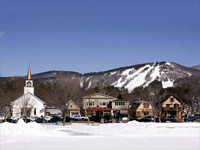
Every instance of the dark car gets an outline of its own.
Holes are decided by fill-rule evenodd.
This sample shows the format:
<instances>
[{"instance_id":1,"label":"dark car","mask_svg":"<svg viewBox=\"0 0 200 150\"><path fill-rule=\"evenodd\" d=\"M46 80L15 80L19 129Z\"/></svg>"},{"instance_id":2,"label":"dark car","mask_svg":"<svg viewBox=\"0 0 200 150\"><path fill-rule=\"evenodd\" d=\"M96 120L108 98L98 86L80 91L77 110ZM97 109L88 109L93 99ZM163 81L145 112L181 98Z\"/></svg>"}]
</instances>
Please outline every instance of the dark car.
<instances>
[{"instance_id":1,"label":"dark car","mask_svg":"<svg viewBox=\"0 0 200 150\"><path fill-rule=\"evenodd\" d=\"M140 122L154 122L154 117L152 116L147 116L141 119L140 118Z\"/></svg>"},{"instance_id":2,"label":"dark car","mask_svg":"<svg viewBox=\"0 0 200 150\"><path fill-rule=\"evenodd\" d=\"M136 120L134 121L139 121L139 118L136 116L134 116L130 118L130 121Z\"/></svg>"},{"instance_id":3,"label":"dark car","mask_svg":"<svg viewBox=\"0 0 200 150\"><path fill-rule=\"evenodd\" d=\"M163 122L166 122L168 120L165 118L160 118L160 120L158 116L156 119L155 117L155 122L161 122L159 121Z\"/></svg>"},{"instance_id":4,"label":"dark car","mask_svg":"<svg viewBox=\"0 0 200 150\"><path fill-rule=\"evenodd\" d=\"M5 119L7 120L3 120L3 122L16 123L17 123L17 121L9 117L7 118Z\"/></svg>"},{"instance_id":5,"label":"dark car","mask_svg":"<svg viewBox=\"0 0 200 150\"><path fill-rule=\"evenodd\" d=\"M170 116L166 118L166 121L172 122L176 122L176 117L174 116Z\"/></svg>"},{"instance_id":6,"label":"dark car","mask_svg":"<svg viewBox=\"0 0 200 150\"><path fill-rule=\"evenodd\" d=\"M26 119L22 119L25 121L23 122L30 123L28 122L32 122L34 121L28 118Z\"/></svg>"},{"instance_id":7,"label":"dark car","mask_svg":"<svg viewBox=\"0 0 200 150\"><path fill-rule=\"evenodd\" d=\"M73 119L72 118L67 116L66 118L65 116L65 121L68 122L73 121Z\"/></svg>"},{"instance_id":8,"label":"dark car","mask_svg":"<svg viewBox=\"0 0 200 150\"><path fill-rule=\"evenodd\" d=\"M53 116L53 118L52 118L47 122L56 123L59 121L61 121L59 117L57 116Z\"/></svg>"},{"instance_id":9,"label":"dark car","mask_svg":"<svg viewBox=\"0 0 200 150\"><path fill-rule=\"evenodd\" d=\"M42 118L37 118L36 117L35 122L39 123L43 123L47 122L46 119Z\"/></svg>"},{"instance_id":10,"label":"dark car","mask_svg":"<svg viewBox=\"0 0 200 150\"><path fill-rule=\"evenodd\" d=\"M196 114L195 113L194 118L196 121L200 121L200 114Z\"/></svg>"},{"instance_id":11,"label":"dark car","mask_svg":"<svg viewBox=\"0 0 200 150\"><path fill-rule=\"evenodd\" d=\"M104 123L112 123L111 117L108 115L104 115L103 120L104 118Z\"/></svg>"}]
</instances>

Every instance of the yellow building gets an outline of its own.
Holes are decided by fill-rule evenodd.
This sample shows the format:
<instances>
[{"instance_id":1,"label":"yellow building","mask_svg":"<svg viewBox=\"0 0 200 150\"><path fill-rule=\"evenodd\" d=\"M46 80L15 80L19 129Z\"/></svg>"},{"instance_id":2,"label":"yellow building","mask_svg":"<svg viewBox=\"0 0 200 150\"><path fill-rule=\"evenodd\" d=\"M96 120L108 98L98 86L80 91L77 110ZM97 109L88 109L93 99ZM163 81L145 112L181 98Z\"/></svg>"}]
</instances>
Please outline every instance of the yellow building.
<instances>
[{"instance_id":1,"label":"yellow building","mask_svg":"<svg viewBox=\"0 0 200 150\"><path fill-rule=\"evenodd\" d=\"M136 101L136 103L135 101L131 107L131 114L132 116L136 116L140 118L142 118L146 116L153 116L153 108L150 102L144 101Z\"/></svg>"}]
</instances>

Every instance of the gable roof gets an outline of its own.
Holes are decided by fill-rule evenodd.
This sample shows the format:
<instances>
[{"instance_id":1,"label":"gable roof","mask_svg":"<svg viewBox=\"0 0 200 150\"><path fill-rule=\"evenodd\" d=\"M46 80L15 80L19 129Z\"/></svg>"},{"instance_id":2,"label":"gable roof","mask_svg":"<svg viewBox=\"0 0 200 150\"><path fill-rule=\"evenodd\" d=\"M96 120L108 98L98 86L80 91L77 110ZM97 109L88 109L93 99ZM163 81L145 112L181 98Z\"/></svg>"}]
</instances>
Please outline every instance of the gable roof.
<instances>
[{"instance_id":1,"label":"gable roof","mask_svg":"<svg viewBox=\"0 0 200 150\"><path fill-rule=\"evenodd\" d=\"M141 105L144 103L148 103L152 108L152 106L151 102L147 101L136 101L132 103L131 108L132 110L136 111L140 106Z\"/></svg>"},{"instance_id":2,"label":"gable roof","mask_svg":"<svg viewBox=\"0 0 200 150\"><path fill-rule=\"evenodd\" d=\"M168 98L172 96L174 98L181 103L183 103L181 101L177 99L174 95L166 95L165 97L161 102L161 104L165 102Z\"/></svg>"},{"instance_id":3,"label":"gable roof","mask_svg":"<svg viewBox=\"0 0 200 150\"><path fill-rule=\"evenodd\" d=\"M85 98L90 98L94 96L99 96L97 95L102 96L108 99L115 99L115 97L114 97L100 93L96 93L86 96L82 97Z\"/></svg>"},{"instance_id":4,"label":"gable roof","mask_svg":"<svg viewBox=\"0 0 200 150\"><path fill-rule=\"evenodd\" d=\"M26 95L30 95L35 98L42 103L45 104L45 102L41 100L41 99L34 95L29 92L24 95L23 93L23 95L12 102L11 101L11 105L16 101L20 100L22 98Z\"/></svg>"},{"instance_id":5,"label":"gable roof","mask_svg":"<svg viewBox=\"0 0 200 150\"><path fill-rule=\"evenodd\" d=\"M68 105L71 103L73 103L77 108L78 109L80 110L80 107L72 100L68 100L70 101L65 104Z\"/></svg>"}]
</instances>

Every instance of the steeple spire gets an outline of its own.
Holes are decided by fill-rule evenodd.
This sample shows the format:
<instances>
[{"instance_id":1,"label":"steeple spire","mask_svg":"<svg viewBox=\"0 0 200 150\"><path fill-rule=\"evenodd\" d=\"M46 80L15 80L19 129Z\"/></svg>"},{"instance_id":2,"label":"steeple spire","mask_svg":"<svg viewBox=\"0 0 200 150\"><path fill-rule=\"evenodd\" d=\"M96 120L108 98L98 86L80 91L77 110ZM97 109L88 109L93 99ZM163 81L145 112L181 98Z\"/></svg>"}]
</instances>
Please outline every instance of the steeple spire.
<instances>
[{"instance_id":1,"label":"steeple spire","mask_svg":"<svg viewBox=\"0 0 200 150\"><path fill-rule=\"evenodd\" d=\"M29 80L31 80L31 75L30 64L29 66L27 78Z\"/></svg>"}]
</instances>

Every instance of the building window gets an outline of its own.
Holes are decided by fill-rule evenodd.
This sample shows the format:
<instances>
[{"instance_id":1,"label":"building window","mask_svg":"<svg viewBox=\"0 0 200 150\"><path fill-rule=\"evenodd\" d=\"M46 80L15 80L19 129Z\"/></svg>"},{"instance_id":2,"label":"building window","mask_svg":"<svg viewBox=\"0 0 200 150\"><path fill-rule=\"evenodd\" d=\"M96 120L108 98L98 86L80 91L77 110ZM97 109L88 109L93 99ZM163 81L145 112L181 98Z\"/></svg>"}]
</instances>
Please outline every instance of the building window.
<instances>
[{"instance_id":1,"label":"building window","mask_svg":"<svg viewBox=\"0 0 200 150\"><path fill-rule=\"evenodd\" d=\"M36 108L34 108L34 115L36 115Z\"/></svg>"},{"instance_id":2,"label":"building window","mask_svg":"<svg viewBox=\"0 0 200 150\"><path fill-rule=\"evenodd\" d=\"M107 106L108 102L100 102L100 106Z\"/></svg>"},{"instance_id":3,"label":"building window","mask_svg":"<svg viewBox=\"0 0 200 150\"><path fill-rule=\"evenodd\" d=\"M94 102L87 102L87 106L94 106Z\"/></svg>"},{"instance_id":4,"label":"building window","mask_svg":"<svg viewBox=\"0 0 200 150\"><path fill-rule=\"evenodd\" d=\"M149 103L145 103L143 104L144 108L149 108Z\"/></svg>"},{"instance_id":5,"label":"building window","mask_svg":"<svg viewBox=\"0 0 200 150\"><path fill-rule=\"evenodd\" d=\"M179 107L179 104L174 104L174 107L177 108Z\"/></svg>"},{"instance_id":6,"label":"building window","mask_svg":"<svg viewBox=\"0 0 200 150\"><path fill-rule=\"evenodd\" d=\"M21 108L21 115L23 115L23 108Z\"/></svg>"},{"instance_id":7,"label":"building window","mask_svg":"<svg viewBox=\"0 0 200 150\"><path fill-rule=\"evenodd\" d=\"M166 108L167 106L169 109L170 105L171 104L166 104Z\"/></svg>"},{"instance_id":8,"label":"building window","mask_svg":"<svg viewBox=\"0 0 200 150\"><path fill-rule=\"evenodd\" d=\"M115 105L118 106L122 106L123 104L123 106L127 103L123 102L115 102Z\"/></svg>"},{"instance_id":9,"label":"building window","mask_svg":"<svg viewBox=\"0 0 200 150\"><path fill-rule=\"evenodd\" d=\"M170 102L174 102L174 99L172 98L171 97Z\"/></svg>"}]
</instances>

